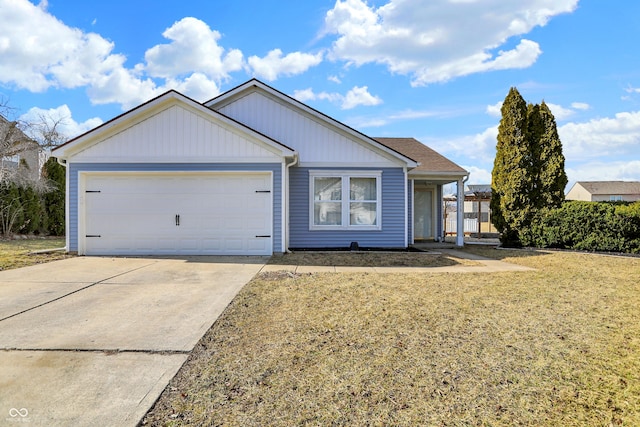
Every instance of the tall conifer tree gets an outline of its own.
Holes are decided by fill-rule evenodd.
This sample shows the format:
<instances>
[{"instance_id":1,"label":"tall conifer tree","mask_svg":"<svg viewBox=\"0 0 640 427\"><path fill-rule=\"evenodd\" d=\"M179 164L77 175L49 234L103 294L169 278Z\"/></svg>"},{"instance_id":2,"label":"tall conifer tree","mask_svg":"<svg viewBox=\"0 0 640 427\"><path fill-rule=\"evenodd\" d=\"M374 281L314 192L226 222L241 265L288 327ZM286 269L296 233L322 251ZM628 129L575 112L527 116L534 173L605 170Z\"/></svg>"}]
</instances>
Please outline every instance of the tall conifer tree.
<instances>
[{"instance_id":1,"label":"tall conifer tree","mask_svg":"<svg viewBox=\"0 0 640 427\"><path fill-rule=\"evenodd\" d=\"M502 243L510 246L518 243L518 228L522 225L526 213L524 209L527 203L526 199L532 185L531 168L531 152L527 135L527 104L516 88L512 87L505 99L501 108L502 118L499 125L496 150L496 155L492 172L492 197L490 202L492 223L502 235Z\"/></svg>"},{"instance_id":2,"label":"tall conifer tree","mask_svg":"<svg viewBox=\"0 0 640 427\"><path fill-rule=\"evenodd\" d=\"M502 117L499 127L494 165L492 173L492 195L491 204L492 222L501 234L502 243L507 246L520 246L521 233L527 229L537 212L544 208L559 207L564 200L564 192L567 182L567 178L564 168L565 161L553 114L545 103L528 105L515 88L511 88L502 106Z\"/></svg>"},{"instance_id":3,"label":"tall conifer tree","mask_svg":"<svg viewBox=\"0 0 640 427\"><path fill-rule=\"evenodd\" d=\"M543 100L539 109L541 121L543 125L543 131L538 141L539 176L540 186L541 203L542 207L552 208L559 207L565 199L565 195L564 191L567 184L568 180L565 170L565 159L554 116Z\"/></svg>"}]
</instances>

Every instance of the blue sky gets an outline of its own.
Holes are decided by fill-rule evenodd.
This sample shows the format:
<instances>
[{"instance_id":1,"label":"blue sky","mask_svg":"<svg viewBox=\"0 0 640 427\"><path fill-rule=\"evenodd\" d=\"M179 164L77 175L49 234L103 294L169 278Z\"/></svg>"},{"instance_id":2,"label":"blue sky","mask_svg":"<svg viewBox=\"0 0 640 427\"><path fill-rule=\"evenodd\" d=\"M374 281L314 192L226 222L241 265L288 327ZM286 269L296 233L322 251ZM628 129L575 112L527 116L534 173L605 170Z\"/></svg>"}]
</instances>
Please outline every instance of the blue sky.
<instances>
[{"instance_id":1,"label":"blue sky","mask_svg":"<svg viewBox=\"0 0 640 427\"><path fill-rule=\"evenodd\" d=\"M512 85L531 103L546 102L554 112L563 144L570 185L577 180L640 180L640 57L638 53L640 2L587 0L334 0L328 1L270 0L229 2L185 0L161 3L149 0L94 2L67 0L0 0L0 98L15 108L15 118L29 119L44 114L64 120L64 130L71 138L171 88L203 102L254 77L371 136L415 137L471 171L470 183L490 183L501 103Z\"/></svg>"}]
</instances>

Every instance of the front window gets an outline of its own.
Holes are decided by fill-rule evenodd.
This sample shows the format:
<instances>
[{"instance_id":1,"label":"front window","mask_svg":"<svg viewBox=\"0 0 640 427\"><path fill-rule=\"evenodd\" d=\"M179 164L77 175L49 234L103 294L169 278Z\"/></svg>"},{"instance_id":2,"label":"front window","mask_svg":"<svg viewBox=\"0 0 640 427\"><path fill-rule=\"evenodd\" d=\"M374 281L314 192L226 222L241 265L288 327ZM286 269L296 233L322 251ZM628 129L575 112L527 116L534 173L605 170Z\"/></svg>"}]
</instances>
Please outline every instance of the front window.
<instances>
[{"instance_id":1,"label":"front window","mask_svg":"<svg viewBox=\"0 0 640 427\"><path fill-rule=\"evenodd\" d=\"M312 195L312 202L310 219L311 229L319 230L336 229L371 229L376 230L380 229L380 205L381 191L380 187L381 177L381 172L365 173L356 173L317 171L310 171L310 188Z\"/></svg>"},{"instance_id":2,"label":"front window","mask_svg":"<svg viewBox=\"0 0 640 427\"><path fill-rule=\"evenodd\" d=\"M314 177L314 225L327 226L338 226L342 225L342 177Z\"/></svg>"}]
</instances>

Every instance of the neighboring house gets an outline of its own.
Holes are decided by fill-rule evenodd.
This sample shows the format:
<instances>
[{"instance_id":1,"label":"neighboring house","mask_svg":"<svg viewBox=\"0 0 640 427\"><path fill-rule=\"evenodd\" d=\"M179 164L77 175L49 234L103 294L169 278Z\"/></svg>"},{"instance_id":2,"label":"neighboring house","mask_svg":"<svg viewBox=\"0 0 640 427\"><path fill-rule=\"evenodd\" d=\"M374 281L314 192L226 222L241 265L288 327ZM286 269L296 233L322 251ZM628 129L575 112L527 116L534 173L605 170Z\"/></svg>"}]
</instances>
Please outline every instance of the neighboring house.
<instances>
[{"instance_id":1,"label":"neighboring house","mask_svg":"<svg viewBox=\"0 0 640 427\"><path fill-rule=\"evenodd\" d=\"M566 195L566 200L597 201L635 201L640 200L640 182L636 181L577 181Z\"/></svg>"},{"instance_id":2,"label":"neighboring house","mask_svg":"<svg viewBox=\"0 0 640 427\"><path fill-rule=\"evenodd\" d=\"M22 177L34 182L39 180L41 164L41 148L37 142L30 138L22 132L15 122L10 122L4 117L0 115L0 182L6 179L13 179L19 173L23 174Z\"/></svg>"},{"instance_id":3,"label":"neighboring house","mask_svg":"<svg viewBox=\"0 0 640 427\"><path fill-rule=\"evenodd\" d=\"M405 248L417 237L437 237L442 227L442 216L438 214L443 184L458 182L459 189L468 172L412 139L373 139L254 79L202 104L174 91L170 91L54 149L53 154L67 169L67 250L81 254L123 255L130 254L213 254L269 255L295 248L345 248L352 247ZM431 232L415 229L412 218L421 217L431 224ZM429 164L418 164L421 151L429 159L438 159L432 172ZM424 193L431 194L432 202L424 202Z\"/></svg>"}]
</instances>

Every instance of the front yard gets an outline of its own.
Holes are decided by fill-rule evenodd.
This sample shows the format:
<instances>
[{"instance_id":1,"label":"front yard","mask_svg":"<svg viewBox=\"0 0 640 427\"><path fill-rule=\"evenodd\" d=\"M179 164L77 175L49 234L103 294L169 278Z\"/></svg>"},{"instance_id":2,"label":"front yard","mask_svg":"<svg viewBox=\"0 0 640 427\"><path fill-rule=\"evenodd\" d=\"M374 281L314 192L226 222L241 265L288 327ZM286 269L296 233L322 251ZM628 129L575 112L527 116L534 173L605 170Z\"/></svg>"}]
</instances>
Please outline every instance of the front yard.
<instances>
[{"instance_id":1,"label":"front yard","mask_svg":"<svg viewBox=\"0 0 640 427\"><path fill-rule=\"evenodd\" d=\"M47 250L65 247L65 237L59 238L36 238L12 240L0 240L0 271L16 268L19 268L69 257L64 251L45 253L32 253L35 251Z\"/></svg>"},{"instance_id":2,"label":"front yard","mask_svg":"<svg viewBox=\"0 0 640 427\"><path fill-rule=\"evenodd\" d=\"M241 292L204 337L143 422L149 425L240 425L244 426L339 425L640 425L640 259L574 253L484 250L482 254L538 269L531 272L488 274L473 273L421 274L314 274L270 273L256 276Z\"/></svg>"}]
</instances>

